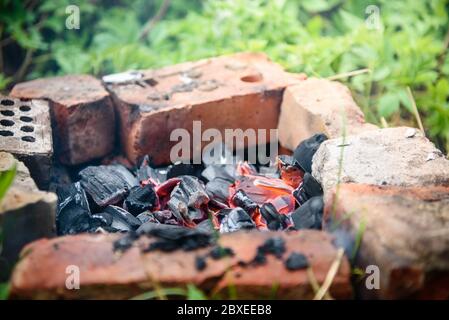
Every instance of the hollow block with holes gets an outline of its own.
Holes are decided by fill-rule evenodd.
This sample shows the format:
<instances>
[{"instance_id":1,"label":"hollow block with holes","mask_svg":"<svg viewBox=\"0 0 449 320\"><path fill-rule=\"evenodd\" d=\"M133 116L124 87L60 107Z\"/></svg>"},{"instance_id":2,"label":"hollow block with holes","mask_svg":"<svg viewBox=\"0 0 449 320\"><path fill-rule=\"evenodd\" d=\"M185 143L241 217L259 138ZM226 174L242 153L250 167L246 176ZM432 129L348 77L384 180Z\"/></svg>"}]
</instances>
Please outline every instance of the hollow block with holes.
<instances>
[{"instance_id":1,"label":"hollow block with holes","mask_svg":"<svg viewBox=\"0 0 449 320\"><path fill-rule=\"evenodd\" d=\"M52 132L48 102L41 100L35 100L25 101L8 97L4 97L0 96L0 151L5 151L14 155L23 162L30 170L33 178L41 189L47 189L49 181L53 153Z\"/></svg>"},{"instance_id":2,"label":"hollow block with holes","mask_svg":"<svg viewBox=\"0 0 449 320\"><path fill-rule=\"evenodd\" d=\"M88 75L69 75L65 76L34 80L17 84L12 90L10 95L17 98L32 99L44 99L49 101L54 128L54 136L57 154L62 163L70 165L76 165L106 156L112 151L115 145L115 114L109 94L104 88L100 80Z\"/></svg>"},{"instance_id":3,"label":"hollow block with holes","mask_svg":"<svg viewBox=\"0 0 449 320\"><path fill-rule=\"evenodd\" d=\"M156 70L147 70L132 74L135 78L121 76L124 81L114 81L108 84L119 116L121 142L126 155L132 162L136 162L142 155L149 154L154 164L162 164L170 162L170 150L179 141L170 141L170 134L177 128L185 129L192 134L193 130L193 121L201 121L201 131L211 128L217 129L224 138L224 129L276 129L283 89L302 80L302 75L293 75L286 72L278 65L272 62L264 54L246 53L231 55L180 64ZM267 132L267 142L271 139ZM202 147L208 142L203 142Z\"/></svg>"}]
</instances>

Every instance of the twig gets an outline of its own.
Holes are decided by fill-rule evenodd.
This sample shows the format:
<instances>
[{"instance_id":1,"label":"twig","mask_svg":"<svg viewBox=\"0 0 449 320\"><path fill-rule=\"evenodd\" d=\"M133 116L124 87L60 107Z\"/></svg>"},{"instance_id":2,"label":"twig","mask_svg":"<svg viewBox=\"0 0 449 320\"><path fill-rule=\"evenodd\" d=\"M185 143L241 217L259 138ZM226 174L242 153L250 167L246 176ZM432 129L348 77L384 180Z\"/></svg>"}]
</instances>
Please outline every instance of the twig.
<instances>
[{"instance_id":1,"label":"twig","mask_svg":"<svg viewBox=\"0 0 449 320\"><path fill-rule=\"evenodd\" d=\"M315 294L316 295L320 288L320 286L311 267L310 267L308 268L307 269L307 273L309 281ZM325 294L325 298L328 300L334 300L332 296L327 292Z\"/></svg>"},{"instance_id":2,"label":"twig","mask_svg":"<svg viewBox=\"0 0 449 320\"><path fill-rule=\"evenodd\" d=\"M419 127L423 134L425 135L425 133L421 119L421 118L418 111L416 103L411 91L410 87L407 86L407 91L410 101L411 101L415 117L417 121Z\"/></svg>"},{"instance_id":3,"label":"twig","mask_svg":"<svg viewBox=\"0 0 449 320\"><path fill-rule=\"evenodd\" d=\"M372 71L368 68L363 68L365 69L361 69L343 73L337 74L326 78L329 80L336 80L338 79L350 77L362 74L371 72Z\"/></svg>"},{"instance_id":4,"label":"twig","mask_svg":"<svg viewBox=\"0 0 449 320\"><path fill-rule=\"evenodd\" d=\"M156 24L158 22L163 18L166 13L168 9L170 4L170 0L164 0L159 9L156 15L146 23L141 32L139 36L139 40L143 40L146 37Z\"/></svg>"},{"instance_id":5,"label":"twig","mask_svg":"<svg viewBox=\"0 0 449 320\"><path fill-rule=\"evenodd\" d=\"M383 117L381 117L381 124L383 128L387 128L389 127L387 122L385 118Z\"/></svg>"},{"instance_id":6,"label":"twig","mask_svg":"<svg viewBox=\"0 0 449 320\"><path fill-rule=\"evenodd\" d=\"M337 273L340 266L341 262L344 252L343 248L339 248L337 252L337 256L335 260L333 262L326 276L325 280L323 284L315 295L314 300L322 300L325 295L328 291Z\"/></svg>"}]
</instances>

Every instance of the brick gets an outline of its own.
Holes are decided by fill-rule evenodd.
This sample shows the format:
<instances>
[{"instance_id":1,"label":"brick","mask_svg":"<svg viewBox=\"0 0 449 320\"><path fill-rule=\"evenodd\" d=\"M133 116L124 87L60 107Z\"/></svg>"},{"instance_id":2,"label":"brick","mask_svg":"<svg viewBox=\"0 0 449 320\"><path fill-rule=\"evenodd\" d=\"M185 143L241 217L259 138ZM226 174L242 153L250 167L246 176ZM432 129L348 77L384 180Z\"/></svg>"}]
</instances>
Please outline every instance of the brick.
<instances>
[{"instance_id":1,"label":"brick","mask_svg":"<svg viewBox=\"0 0 449 320\"><path fill-rule=\"evenodd\" d=\"M0 204L0 228L2 232L2 249L0 253L0 281L7 279L10 272L17 260L21 249L27 244L37 239L44 237L50 237L54 235L54 227L56 204L57 199L56 194L40 191L30 176L28 169L22 162L17 161L10 153L0 152L0 171L4 171L10 168L16 163L17 165L17 171L15 179L12 185L5 195Z\"/></svg>"},{"instance_id":2,"label":"brick","mask_svg":"<svg viewBox=\"0 0 449 320\"><path fill-rule=\"evenodd\" d=\"M102 85L100 81L91 76L85 75L71 75L35 80L18 84L11 91L11 96L24 99L44 99L49 100L54 127L59 159L65 164L74 165L83 163L107 155L113 150L115 142L115 117L113 105L109 95Z\"/></svg>"},{"instance_id":3,"label":"brick","mask_svg":"<svg viewBox=\"0 0 449 320\"><path fill-rule=\"evenodd\" d=\"M50 116L48 103L42 100L21 101L21 100L8 97L0 96L0 150L9 152L25 163L26 166L31 170L33 179L38 183L40 188L44 188L48 187L50 176L50 172L52 164L53 148Z\"/></svg>"},{"instance_id":4,"label":"brick","mask_svg":"<svg viewBox=\"0 0 449 320\"><path fill-rule=\"evenodd\" d=\"M178 142L170 142L170 133L177 128L183 128L192 133L192 125L195 120L201 121L202 129L217 128L224 137L224 129L276 129L283 89L287 86L303 80L304 75L294 75L284 72L281 67L270 61L264 54L248 53L240 53L235 55L225 56L180 64L156 70L143 71L135 82L110 83L108 87L112 94L117 107L121 126L121 141L126 155L133 162L143 155L149 154L155 164L165 164L170 162L169 154L172 146Z\"/></svg>"},{"instance_id":5,"label":"brick","mask_svg":"<svg viewBox=\"0 0 449 320\"><path fill-rule=\"evenodd\" d=\"M379 290L366 290L365 280L359 281L359 296L366 298L397 299L410 298L433 299L449 299L449 187L437 186L415 187L378 186L359 184L341 184L337 198L335 190L331 191L324 210L325 220L329 226L329 217L335 217L334 221L341 222L340 227L350 231L354 235L360 231L361 225L364 227L356 261L356 265L364 270L369 265L379 266L380 286Z\"/></svg>"},{"instance_id":6,"label":"brick","mask_svg":"<svg viewBox=\"0 0 449 320\"><path fill-rule=\"evenodd\" d=\"M377 128L376 126L365 122L364 115L353 99L351 93L347 87L338 82L315 78L309 78L300 82L296 85L290 86L284 92L278 126L280 143L283 147L294 150L300 142L317 133L324 133L330 138L336 138L342 135L343 121L345 121L346 134L355 134L367 130L371 130Z\"/></svg>"},{"instance_id":7,"label":"brick","mask_svg":"<svg viewBox=\"0 0 449 320\"><path fill-rule=\"evenodd\" d=\"M346 137L341 165L340 182L346 182L361 183L379 185L411 186L441 185L449 186L449 161L419 130L405 127L377 129ZM339 174L342 142L341 138L324 141L320 146L313 158L312 169L313 176L322 184L324 191L329 190L337 184Z\"/></svg>"},{"instance_id":8,"label":"brick","mask_svg":"<svg viewBox=\"0 0 449 320\"><path fill-rule=\"evenodd\" d=\"M239 299L269 297L272 293L273 284L279 284L278 298L304 299L313 297L313 291L309 283L305 269L290 271L286 269L283 262L293 250L301 252L308 257L310 264L319 283L323 282L329 269L337 254L336 250L331 243L332 237L322 232L308 231L287 233L261 232L240 232L224 235L219 239L222 246L233 248L234 256L218 260L208 259L206 268L199 272L195 267L195 257L207 254L212 248L205 248L194 251L176 251L169 253L157 251L143 253L139 247L147 247L149 238L140 238L135 246L122 254L114 253L112 249L112 243L119 235L86 235L67 236L50 240L45 239L34 242L24 249L22 259L16 267L11 282L12 297L40 299L70 298L85 299L126 299L153 289L156 282L160 287L184 287L191 282L207 293L214 292L226 294L229 283L226 275L232 274ZM241 267L241 262L248 263L254 258L257 247L273 235L285 238L287 250L281 261L272 256L267 256L267 265ZM350 266L344 258L329 292L336 298L350 298L352 291L350 284ZM67 265L77 265L80 269L80 290L67 290L65 286Z\"/></svg>"}]
</instances>

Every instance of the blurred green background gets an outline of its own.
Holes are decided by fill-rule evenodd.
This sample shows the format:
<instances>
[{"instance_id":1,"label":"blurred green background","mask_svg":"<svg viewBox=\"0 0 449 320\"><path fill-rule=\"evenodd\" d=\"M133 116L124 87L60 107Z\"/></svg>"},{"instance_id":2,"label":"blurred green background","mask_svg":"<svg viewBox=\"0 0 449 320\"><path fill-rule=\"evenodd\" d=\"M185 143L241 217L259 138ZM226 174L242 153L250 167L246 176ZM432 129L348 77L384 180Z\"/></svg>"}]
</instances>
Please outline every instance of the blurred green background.
<instances>
[{"instance_id":1,"label":"blurred green background","mask_svg":"<svg viewBox=\"0 0 449 320\"><path fill-rule=\"evenodd\" d=\"M357 101L371 122L384 125L417 125L407 87L411 88L428 136L442 149L449 150L449 57L447 53L449 41L449 0L358 1L326 0L170 0L138 1L124 0L103 1L49 0L42 1L24 0L0 0L0 90L6 93L15 82L58 74L87 73L98 75L138 68L154 68L179 62L239 51L262 51L289 70L322 77L336 76L350 86ZM80 29L66 29L67 5L78 5L80 12ZM372 11L366 11L370 4L379 7L379 23L372 29ZM367 68L371 71L344 78L343 73Z\"/></svg>"}]
</instances>

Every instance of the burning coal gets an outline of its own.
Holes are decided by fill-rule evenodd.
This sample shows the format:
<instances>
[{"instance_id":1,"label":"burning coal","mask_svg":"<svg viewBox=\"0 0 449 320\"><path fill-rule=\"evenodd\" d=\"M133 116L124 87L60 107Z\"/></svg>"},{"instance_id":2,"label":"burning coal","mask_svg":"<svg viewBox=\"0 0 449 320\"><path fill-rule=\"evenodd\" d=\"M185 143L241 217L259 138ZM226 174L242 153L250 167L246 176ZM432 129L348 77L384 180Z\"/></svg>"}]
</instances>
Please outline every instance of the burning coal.
<instances>
[{"instance_id":1,"label":"burning coal","mask_svg":"<svg viewBox=\"0 0 449 320\"><path fill-rule=\"evenodd\" d=\"M183 240L186 233L178 228L200 231L195 235L201 239L202 234L224 233L247 229L270 230L311 229L320 229L323 208L322 191L320 184L311 175L311 164L313 155L321 142L325 140L324 135L316 135L301 143L295 151L294 156L283 155L278 157L275 164L271 166L254 165L241 161L236 164L217 164L213 163L197 165L179 163L165 168L153 168L148 158L144 159L138 167L129 169L119 164L86 167L79 172L79 181L69 185L60 186L58 193L57 231L59 235L87 232L131 232L143 230L164 234L177 233ZM159 246L170 248L175 247L178 240L169 239Z\"/></svg>"}]
</instances>

